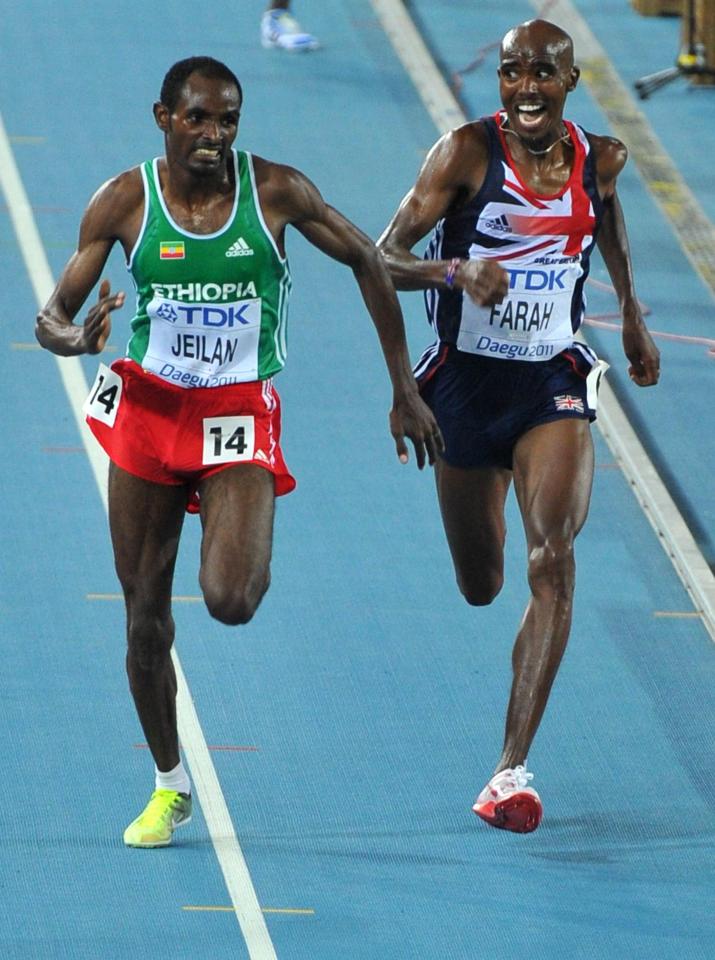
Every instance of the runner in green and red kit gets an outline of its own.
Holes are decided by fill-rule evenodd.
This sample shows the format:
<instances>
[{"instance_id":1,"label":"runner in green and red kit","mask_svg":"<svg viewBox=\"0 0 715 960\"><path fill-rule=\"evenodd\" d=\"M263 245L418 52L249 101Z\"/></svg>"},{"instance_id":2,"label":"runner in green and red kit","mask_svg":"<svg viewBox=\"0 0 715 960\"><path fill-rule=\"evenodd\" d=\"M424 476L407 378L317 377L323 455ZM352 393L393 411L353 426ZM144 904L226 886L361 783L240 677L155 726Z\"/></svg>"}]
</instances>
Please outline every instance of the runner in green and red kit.
<instances>
[{"instance_id":1,"label":"runner in green and red kit","mask_svg":"<svg viewBox=\"0 0 715 960\"><path fill-rule=\"evenodd\" d=\"M160 187L159 158L140 167L146 215L128 263L137 289L137 307L126 359L115 362L110 371L102 365L86 406L90 426L115 464L136 475L161 483L191 485L190 511L198 509L194 490L199 480L238 462L253 462L274 473L277 496L289 492L296 486L283 460L279 446L280 406L271 378L285 363L287 307L291 281L288 264L263 220L256 191L253 159L249 153L231 151L227 159L237 185L229 218L221 228L205 236L180 227L168 208ZM152 451L147 449L147 434L151 436ZM238 408L244 416L230 419ZM223 416L222 424L207 420Z\"/></svg>"},{"instance_id":2,"label":"runner in green and red kit","mask_svg":"<svg viewBox=\"0 0 715 960\"><path fill-rule=\"evenodd\" d=\"M291 282L284 246L285 227L291 223L318 249L352 269L380 340L394 393L390 424L400 461L407 462L406 436L413 442L418 466L434 462L442 443L437 423L419 396L410 366L401 313L393 285L372 241L324 201L315 186L297 170L233 149L243 97L239 80L225 65L205 56L177 62L166 75L153 115L165 141L165 156L123 172L99 188L83 216L78 246L36 324L40 344L59 355L97 354L105 347L110 331L110 314L124 304L125 293L112 293L107 279L100 282L98 299L81 325L73 322L100 277L115 241L121 244L137 290L137 307L126 357L100 369L85 406L90 427L109 455L109 517L116 568L124 593L127 615L127 671L133 699L155 763L155 789L143 813L124 831L128 846L153 847L170 844L174 828L191 818L191 785L179 754L176 714L176 677L170 654L174 636L170 591L185 510L200 512L202 527L200 584L209 614L229 625L249 622L269 585L275 498L295 487L280 449L280 402L271 379L285 364L287 303Z\"/></svg>"}]
</instances>

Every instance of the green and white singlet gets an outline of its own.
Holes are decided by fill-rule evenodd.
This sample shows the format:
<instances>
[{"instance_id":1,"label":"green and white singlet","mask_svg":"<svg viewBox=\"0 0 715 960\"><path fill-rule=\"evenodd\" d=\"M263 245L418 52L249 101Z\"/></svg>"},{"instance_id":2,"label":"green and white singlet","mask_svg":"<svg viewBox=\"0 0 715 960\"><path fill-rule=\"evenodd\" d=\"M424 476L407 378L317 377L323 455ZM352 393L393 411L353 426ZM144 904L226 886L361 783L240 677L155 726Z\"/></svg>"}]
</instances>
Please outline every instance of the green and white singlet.
<instances>
[{"instance_id":1,"label":"green and white singlet","mask_svg":"<svg viewBox=\"0 0 715 960\"><path fill-rule=\"evenodd\" d=\"M225 225L215 233L200 236L180 228L171 217L160 188L157 158L141 165L145 194L144 220L128 264L137 292L137 307L126 355L146 370L175 385L186 388L209 387L267 379L282 369L285 364L287 307L291 281L288 263L280 254L261 214L251 154L232 150L235 171L236 191L233 209Z\"/></svg>"}]
</instances>

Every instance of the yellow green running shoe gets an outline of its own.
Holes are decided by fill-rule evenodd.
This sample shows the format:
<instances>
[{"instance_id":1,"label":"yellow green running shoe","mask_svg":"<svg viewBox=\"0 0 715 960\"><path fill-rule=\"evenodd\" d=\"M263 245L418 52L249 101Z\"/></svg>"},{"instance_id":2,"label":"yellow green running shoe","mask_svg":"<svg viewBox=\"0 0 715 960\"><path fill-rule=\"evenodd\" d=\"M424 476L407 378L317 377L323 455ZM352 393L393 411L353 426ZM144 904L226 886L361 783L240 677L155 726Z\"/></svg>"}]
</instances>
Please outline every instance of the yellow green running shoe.
<instances>
[{"instance_id":1,"label":"yellow green running shoe","mask_svg":"<svg viewBox=\"0 0 715 960\"><path fill-rule=\"evenodd\" d=\"M166 789L158 789L153 792L149 802L141 814L124 831L124 843L130 847L152 848L166 846L171 843L172 835L175 828L190 822L192 811L192 800L190 795Z\"/></svg>"}]
</instances>

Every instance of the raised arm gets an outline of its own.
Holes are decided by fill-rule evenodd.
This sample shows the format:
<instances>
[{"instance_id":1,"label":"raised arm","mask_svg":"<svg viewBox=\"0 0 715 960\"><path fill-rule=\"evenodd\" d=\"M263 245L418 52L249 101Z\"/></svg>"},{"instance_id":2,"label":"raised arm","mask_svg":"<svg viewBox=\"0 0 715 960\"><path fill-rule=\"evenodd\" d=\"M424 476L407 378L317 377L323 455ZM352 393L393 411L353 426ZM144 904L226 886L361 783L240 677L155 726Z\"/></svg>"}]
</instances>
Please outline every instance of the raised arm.
<instances>
[{"instance_id":1,"label":"raised arm","mask_svg":"<svg viewBox=\"0 0 715 960\"><path fill-rule=\"evenodd\" d=\"M390 424L400 461L406 462L408 457L405 435L412 441L420 470L424 465L426 456L432 464L442 446L441 435L433 415L420 398L411 369L401 308L384 262L374 243L358 228L338 211L326 203L313 183L295 169L264 162L256 166L264 212L269 225L281 242L283 227L289 222L311 243L324 253L352 269L363 299L377 332L393 389L393 405L390 415Z\"/></svg>"},{"instance_id":2,"label":"raised arm","mask_svg":"<svg viewBox=\"0 0 715 960\"><path fill-rule=\"evenodd\" d=\"M378 241L396 287L405 290L453 287L462 288L478 305L490 305L501 301L508 291L508 276L497 262L485 260L461 260L457 262L421 259L410 252L414 245L433 229L440 219L476 194L484 180L488 159L486 136L482 124L471 123L450 131L436 143L426 158L415 184L402 201L395 215Z\"/></svg>"},{"instance_id":3,"label":"raised arm","mask_svg":"<svg viewBox=\"0 0 715 960\"><path fill-rule=\"evenodd\" d=\"M37 316L35 331L37 339L43 347L61 356L71 356L85 353L96 354L104 348L111 329L110 313L124 304L125 296L123 292L111 294L109 280L102 280L96 301L81 324L74 324L74 319L99 279L113 245L118 240L124 241L126 248L137 208L137 203L141 204L141 179L138 171L130 171L103 185L92 198L82 219L78 247L66 265L58 282L47 303Z\"/></svg>"},{"instance_id":4,"label":"raised arm","mask_svg":"<svg viewBox=\"0 0 715 960\"><path fill-rule=\"evenodd\" d=\"M616 190L616 181L627 160L627 150L620 141L606 137L593 137L592 142L596 155L596 162L600 193L604 204L604 212L597 243L617 295L622 316L622 337L624 352L630 363L629 376L639 387L657 384L659 377L659 352L646 327L635 291L634 279L624 215Z\"/></svg>"}]
</instances>

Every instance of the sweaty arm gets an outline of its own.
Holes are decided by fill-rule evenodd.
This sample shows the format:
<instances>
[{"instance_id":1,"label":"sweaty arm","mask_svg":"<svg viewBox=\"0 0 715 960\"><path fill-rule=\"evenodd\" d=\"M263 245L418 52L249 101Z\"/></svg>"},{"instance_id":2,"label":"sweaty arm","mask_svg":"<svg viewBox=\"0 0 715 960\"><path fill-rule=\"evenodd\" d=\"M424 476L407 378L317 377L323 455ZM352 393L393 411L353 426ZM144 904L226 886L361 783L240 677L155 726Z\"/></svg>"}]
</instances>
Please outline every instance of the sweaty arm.
<instances>
[{"instance_id":1,"label":"sweaty arm","mask_svg":"<svg viewBox=\"0 0 715 960\"><path fill-rule=\"evenodd\" d=\"M616 180L627 159L626 147L619 141L608 137L592 137L592 145L595 152L599 191L604 205L603 217L598 236L597 243L617 295L623 322L622 335L624 352L630 363L629 376L639 386L655 385L659 378L659 352L645 325L635 289L631 259L624 216L616 188Z\"/></svg>"},{"instance_id":2,"label":"sweaty arm","mask_svg":"<svg viewBox=\"0 0 715 960\"><path fill-rule=\"evenodd\" d=\"M393 408L390 415L391 428L400 460L405 463L408 457L404 437L408 436L414 445L418 467L424 467L425 453L432 464L441 448L441 435L431 412L420 398L410 365L402 313L396 293L381 255L370 238L332 206L326 203L313 183L295 169L265 162L256 168L264 215L276 238L282 243L283 226L290 223L312 244L328 256L352 269L363 299L377 332L393 389Z\"/></svg>"},{"instance_id":3,"label":"sweaty arm","mask_svg":"<svg viewBox=\"0 0 715 960\"><path fill-rule=\"evenodd\" d=\"M111 328L110 313L124 304L124 292L111 293L109 281L105 279L100 284L97 300L81 324L74 324L74 319L99 279L113 245L118 240L123 241L126 253L131 247L129 238L137 212L141 215L142 193L141 178L138 171L129 171L101 186L90 202L81 221L78 247L66 265L58 282L47 303L37 316L35 331L37 339L43 347L60 356L98 353L105 347Z\"/></svg>"},{"instance_id":4,"label":"sweaty arm","mask_svg":"<svg viewBox=\"0 0 715 960\"><path fill-rule=\"evenodd\" d=\"M498 263L488 260L461 259L456 262L424 260L411 253L412 248L443 218L477 193L483 181L487 169L488 153L486 134L481 123L470 123L446 133L431 149L421 169L415 184L405 197L393 218L378 241L396 287L405 290L454 287L462 289L478 304L483 306L501 302L508 289L508 276Z\"/></svg>"}]
</instances>

